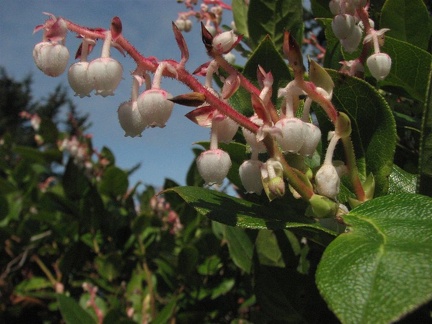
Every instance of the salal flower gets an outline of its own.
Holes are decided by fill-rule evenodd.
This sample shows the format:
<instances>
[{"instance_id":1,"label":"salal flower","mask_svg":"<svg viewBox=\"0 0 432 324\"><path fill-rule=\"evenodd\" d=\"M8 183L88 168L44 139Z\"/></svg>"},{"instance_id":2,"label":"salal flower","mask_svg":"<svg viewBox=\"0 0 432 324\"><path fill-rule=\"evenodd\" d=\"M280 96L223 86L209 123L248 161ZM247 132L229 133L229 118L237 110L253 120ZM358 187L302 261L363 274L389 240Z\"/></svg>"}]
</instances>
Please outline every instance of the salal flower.
<instances>
[{"instance_id":1,"label":"salal flower","mask_svg":"<svg viewBox=\"0 0 432 324\"><path fill-rule=\"evenodd\" d=\"M88 72L89 62L84 61L80 62L76 62L69 68L68 75L68 81L71 88L75 91L75 95L81 97L89 96L91 92L94 88L94 84L92 79L88 77Z\"/></svg>"},{"instance_id":2,"label":"salal flower","mask_svg":"<svg viewBox=\"0 0 432 324\"><path fill-rule=\"evenodd\" d=\"M220 149L213 149L202 152L196 160L198 171L199 173L204 180L207 185L211 185L216 184L221 185L224 179L227 175L232 164L229 154L224 151Z\"/></svg>"},{"instance_id":3,"label":"salal flower","mask_svg":"<svg viewBox=\"0 0 432 324\"><path fill-rule=\"evenodd\" d=\"M229 52L234 47L235 47L240 40L240 38L235 34L233 30L229 31L223 32L214 37L212 42L213 48L215 51L221 54L225 54Z\"/></svg>"},{"instance_id":4,"label":"salal flower","mask_svg":"<svg viewBox=\"0 0 432 324\"><path fill-rule=\"evenodd\" d=\"M151 127L165 127L166 123L171 115L173 109L174 103L168 99L172 98L172 95L166 91L161 89L149 89L140 94L137 100L138 109L141 115L143 121Z\"/></svg>"},{"instance_id":5,"label":"salal flower","mask_svg":"<svg viewBox=\"0 0 432 324\"><path fill-rule=\"evenodd\" d=\"M65 45L46 41L44 41L35 45L33 51L33 55L34 61L37 66L41 71L47 75L52 77L56 77L62 74L65 70L67 66L69 58L69 52Z\"/></svg>"},{"instance_id":6,"label":"salal flower","mask_svg":"<svg viewBox=\"0 0 432 324\"><path fill-rule=\"evenodd\" d=\"M351 53L352 53L357 50L358 47L361 41L362 35L362 30L357 24L353 29L351 34L347 37L346 38L341 40L341 44L346 52Z\"/></svg>"},{"instance_id":7,"label":"salal flower","mask_svg":"<svg viewBox=\"0 0 432 324\"><path fill-rule=\"evenodd\" d=\"M96 95L100 95L104 97L111 95L114 95L114 90L116 89L122 78L123 70L122 65L116 60L112 58L108 57L102 57L94 60L89 63L88 70L88 76L90 80L92 80L95 90Z\"/></svg>"},{"instance_id":8,"label":"salal flower","mask_svg":"<svg viewBox=\"0 0 432 324\"><path fill-rule=\"evenodd\" d=\"M346 38L352 33L355 26L355 19L352 15L344 14L339 14L334 17L334 18L332 22L332 29L335 35L338 39L344 39Z\"/></svg>"},{"instance_id":9,"label":"salal flower","mask_svg":"<svg viewBox=\"0 0 432 324\"><path fill-rule=\"evenodd\" d=\"M279 120L275 125L275 127L281 129L281 134L276 134L275 137L282 150L286 152L298 153L302 146L304 142L305 137L304 130L304 122L298 118L293 117L289 118L286 117Z\"/></svg>"},{"instance_id":10,"label":"salal flower","mask_svg":"<svg viewBox=\"0 0 432 324\"><path fill-rule=\"evenodd\" d=\"M298 153L303 156L310 156L314 153L319 142L321 138L321 132L319 128L315 125L311 123L304 123L303 134L304 132L304 140L303 144Z\"/></svg>"},{"instance_id":11,"label":"salal flower","mask_svg":"<svg viewBox=\"0 0 432 324\"><path fill-rule=\"evenodd\" d=\"M385 79L389 73L391 69L391 67L392 61L389 55L385 53L376 53L374 54L373 54L368 58L366 63L373 77L379 81Z\"/></svg>"},{"instance_id":12,"label":"salal flower","mask_svg":"<svg viewBox=\"0 0 432 324\"><path fill-rule=\"evenodd\" d=\"M223 143L227 143L231 142L237 132L238 128L239 127L237 123L230 118L222 115L212 119L212 127L214 127L216 122L218 124L217 125L216 129L218 141Z\"/></svg>"},{"instance_id":13,"label":"salal flower","mask_svg":"<svg viewBox=\"0 0 432 324\"><path fill-rule=\"evenodd\" d=\"M242 184L245 189L247 193L252 193L261 194L263 189L263 185L261 175L261 167L263 166L263 162L256 160L250 159L252 160L247 160L242 163L239 168L239 174Z\"/></svg>"},{"instance_id":14,"label":"salal flower","mask_svg":"<svg viewBox=\"0 0 432 324\"><path fill-rule=\"evenodd\" d=\"M135 137L137 136L141 136L142 131L147 127L146 123L144 122L138 109L137 102L135 101L128 101L121 104L118 109L118 118L121 126L125 132L125 136Z\"/></svg>"},{"instance_id":15,"label":"salal flower","mask_svg":"<svg viewBox=\"0 0 432 324\"><path fill-rule=\"evenodd\" d=\"M339 192L340 186L340 179L338 173L336 169L332 163L324 163L317 172L315 176L316 190L319 194L327 197L335 200Z\"/></svg>"}]
</instances>

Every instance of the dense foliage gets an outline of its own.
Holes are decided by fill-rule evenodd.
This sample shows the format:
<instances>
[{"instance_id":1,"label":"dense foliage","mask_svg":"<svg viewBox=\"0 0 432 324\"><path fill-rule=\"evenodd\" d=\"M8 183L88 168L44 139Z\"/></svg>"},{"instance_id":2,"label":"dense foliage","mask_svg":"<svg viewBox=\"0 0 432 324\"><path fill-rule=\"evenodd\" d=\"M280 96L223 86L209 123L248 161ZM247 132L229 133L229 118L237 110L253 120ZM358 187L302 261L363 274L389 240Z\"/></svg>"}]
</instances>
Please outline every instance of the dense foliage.
<instances>
[{"instance_id":1,"label":"dense foliage","mask_svg":"<svg viewBox=\"0 0 432 324\"><path fill-rule=\"evenodd\" d=\"M378 35L376 44L353 45L335 25L336 16L347 21L354 18L343 12L335 15L329 1L313 0L311 12L305 11L300 1L231 1L236 30L243 40L228 32L220 43L203 27L203 43L214 62L196 69L221 70L213 76L222 88L218 97L209 88L208 74L204 87L183 68L190 55L180 30L188 31L190 16L213 22L215 30L220 27L215 15L181 14L173 29L183 60L155 62L136 53L121 34L121 21L114 17L111 30L115 45L129 54L145 72L135 76L136 91L148 72L154 72L153 86L119 108L120 123L129 137L138 136L145 127L163 126L166 120L153 120L144 125L137 123L147 111L143 102L157 102L159 110L172 110L172 102L198 107L187 115L199 125L213 124L211 142L201 142L186 178L187 186L180 186L167 178L163 188L128 183L129 171L119 168L109 147L96 152L87 133L87 116L80 116L60 86L44 102L35 102L31 95L31 78L16 82L1 69L0 136L0 238L3 248L0 253L1 321L10 322L121 323L125 322L318 323L355 323L426 322L431 320L432 278L432 216L431 157L432 97L431 12L423 1L382 0L368 4L357 1L356 18L373 18L375 27L363 25L366 34ZM278 149L287 143L279 141L280 130L268 126L290 110L282 107L270 117L273 108L288 106L291 98L298 117L311 102L312 117L323 135L312 155ZM266 149L258 153L239 130L230 143L217 143L214 125L224 118L215 114L215 109L261 137ZM203 167L206 151L229 157L229 166L225 174L238 197L202 185L220 181L220 168L216 176ZM262 188L250 190L241 172L245 160L261 163ZM161 75L173 77L190 86L194 92L173 97L159 86ZM337 177L337 186L326 187L318 178L323 165L333 169L339 164L346 165L347 173ZM243 67L230 65L221 55L234 46L247 60ZM66 28L90 37L109 38L101 30L84 28L64 19ZM42 54L34 60L45 74L56 75L64 66L47 67ZM43 46L59 46L48 28L35 50L43 51ZM299 45L304 43L303 49L322 64L310 62L308 72L304 71ZM104 96L116 88L99 89L96 80L80 93L85 96L93 90ZM265 121L263 128L246 118L255 114ZM303 91L291 96L290 91L297 87ZM67 119L61 118L65 107L69 110ZM81 50L94 41L85 39ZM63 20L50 19L50 27ZM417 26L425 26L425 33L419 33ZM360 32L357 22L351 33ZM127 119L134 108L134 121ZM268 87L268 96L258 91ZM185 1L191 9L194 1ZM333 184L334 176L325 179Z\"/></svg>"}]
</instances>

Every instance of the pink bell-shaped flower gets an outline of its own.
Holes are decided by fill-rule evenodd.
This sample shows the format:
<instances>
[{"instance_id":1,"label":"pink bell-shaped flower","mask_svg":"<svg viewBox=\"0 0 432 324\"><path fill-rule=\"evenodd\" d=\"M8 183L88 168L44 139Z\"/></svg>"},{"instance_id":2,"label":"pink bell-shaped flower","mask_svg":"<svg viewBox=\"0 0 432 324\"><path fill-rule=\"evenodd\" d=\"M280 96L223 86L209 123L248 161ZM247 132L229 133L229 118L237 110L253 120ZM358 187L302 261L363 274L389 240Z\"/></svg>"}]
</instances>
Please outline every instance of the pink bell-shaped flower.
<instances>
[{"instance_id":1,"label":"pink bell-shaped flower","mask_svg":"<svg viewBox=\"0 0 432 324\"><path fill-rule=\"evenodd\" d=\"M114 90L116 89L122 78L123 69L121 64L116 60L109 57L100 57L90 62L88 68L88 78L92 81L97 95L101 95L104 97L111 95L114 95Z\"/></svg>"},{"instance_id":2,"label":"pink bell-shaped flower","mask_svg":"<svg viewBox=\"0 0 432 324\"><path fill-rule=\"evenodd\" d=\"M263 166L263 162L256 160L247 160L242 163L239 168L239 175L242 183L247 193L252 193L261 194L263 187L262 179L261 174L261 167Z\"/></svg>"},{"instance_id":3,"label":"pink bell-shaped flower","mask_svg":"<svg viewBox=\"0 0 432 324\"><path fill-rule=\"evenodd\" d=\"M282 135L276 134L275 136L278 143L284 152L298 153L303 145L305 137L304 130L304 122L298 118L282 118L274 125L281 130Z\"/></svg>"},{"instance_id":4,"label":"pink bell-shaped flower","mask_svg":"<svg viewBox=\"0 0 432 324\"><path fill-rule=\"evenodd\" d=\"M389 55L385 53L377 53L373 54L368 58L366 63L373 77L374 77L379 81L380 81L386 78L389 73L391 69L392 61Z\"/></svg>"},{"instance_id":5,"label":"pink bell-shaped flower","mask_svg":"<svg viewBox=\"0 0 432 324\"><path fill-rule=\"evenodd\" d=\"M47 75L52 77L56 77L62 74L65 70L68 63L69 57L69 51L64 45L46 41L36 44L33 50L33 56L35 63L40 70Z\"/></svg>"},{"instance_id":6,"label":"pink bell-shaped flower","mask_svg":"<svg viewBox=\"0 0 432 324\"><path fill-rule=\"evenodd\" d=\"M227 175L232 164L229 154L224 151L220 149L213 149L202 152L196 160L198 171L201 176L204 180L207 185L211 185L216 184L221 185L224 179Z\"/></svg>"},{"instance_id":7,"label":"pink bell-shaped flower","mask_svg":"<svg viewBox=\"0 0 432 324\"><path fill-rule=\"evenodd\" d=\"M137 100L138 109L141 115L143 121L151 127L159 127L163 128L171 115L174 104L173 102L168 100L168 99L172 98L172 95L166 91L161 89L151 89L145 91L141 93Z\"/></svg>"},{"instance_id":8,"label":"pink bell-shaped flower","mask_svg":"<svg viewBox=\"0 0 432 324\"><path fill-rule=\"evenodd\" d=\"M143 120L140 113L138 109L137 102L135 101L128 101L121 104L118 109L118 118L121 126L125 132L125 136L135 137L137 136L141 136L142 131L148 126Z\"/></svg>"},{"instance_id":9,"label":"pink bell-shaped flower","mask_svg":"<svg viewBox=\"0 0 432 324\"><path fill-rule=\"evenodd\" d=\"M69 68L68 75L68 81L71 88L75 91L75 95L81 97L89 96L91 92L94 88L93 84L93 80L89 78L88 73L88 69L89 63L85 61L80 62L76 62Z\"/></svg>"}]
</instances>

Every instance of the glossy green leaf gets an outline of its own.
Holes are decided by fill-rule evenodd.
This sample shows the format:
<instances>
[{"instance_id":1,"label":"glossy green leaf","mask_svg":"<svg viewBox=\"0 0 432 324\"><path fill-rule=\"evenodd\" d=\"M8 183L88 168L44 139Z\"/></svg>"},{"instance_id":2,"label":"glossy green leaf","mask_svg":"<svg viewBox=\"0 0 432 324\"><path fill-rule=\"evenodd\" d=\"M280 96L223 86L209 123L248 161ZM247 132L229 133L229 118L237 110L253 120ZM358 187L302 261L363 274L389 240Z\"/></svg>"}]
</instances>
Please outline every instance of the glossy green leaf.
<instances>
[{"instance_id":1,"label":"glossy green leaf","mask_svg":"<svg viewBox=\"0 0 432 324\"><path fill-rule=\"evenodd\" d=\"M428 87L428 92L424 106L423 117L421 129L420 157L419 162L419 170L418 189L419 193L427 195L432 196L432 127L432 68L429 76Z\"/></svg>"},{"instance_id":2,"label":"glossy green leaf","mask_svg":"<svg viewBox=\"0 0 432 324\"><path fill-rule=\"evenodd\" d=\"M247 273L249 273L251 269L253 253L253 244L250 238L246 233L244 229L229 226L225 226L224 236L228 244L228 248L232 259L235 264L240 268Z\"/></svg>"},{"instance_id":3,"label":"glossy green leaf","mask_svg":"<svg viewBox=\"0 0 432 324\"><path fill-rule=\"evenodd\" d=\"M237 32L247 38L249 38L248 25L248 6L244 0L233 0L231 5L232 7L232 11L235 24Z\"/></svg>"},{"instance_id":4,"label":"glossy green leaf","mask_svg":"<svg viewBox=\"0 0 432 324\"><path fill-rule=\"evenodd\" d=\"M375 195L381 195L388 191L388 177L392 170L394 153L396 142L396 133L394 117L384 98L371 86L366 82L360 79L342 74L332 70L327 70L331 76L335 84L334 92L332 101L338 110L344 112L350 117L352 126L352 140L359 170L365 178L371 171L375 178L376 186ZM323 134L323 141L325 144L328 131L334 130L333 125L329 122L327 117L320 108L315 110L319 119L320 127ZM334 158L344 160L344 153L340 149Z\"/></svg>"},{"instance_id":5,"label":"glossy green leaf","mask_svg":"<svg viewBox=\"0 0 432 324\"><path fill-rule=\"evenodd\" d=\"M74 324L78 323L83 324L94 324L96 323L88 312L87 312L71 297L62 294L57 296L57 298L59 305L60 311L62 315L64 321L68 324Z\"/></svg>"},{"instance_id":6,"label":"glossy green leaf","mask_svg":"<svg viewBox=\"0 0 432 324\"><path fill-rule=\"evenodd\" d=\"M327 0L311 0L311 7L313 15L318 18L332 18L333 16L329 8L329 1Z\"/></svg>"},{"instance_id":7,"label":"glossy green leaf","mask_svg":"<svg viewBox=\"0 0 432 324\"><path fill-rule=\"evenodd\" d=\"M100 190L102 194L110 195L115 197L124 195L128 188L129 183L127 173L115 166L109 166L105 171L102 177L100 184Z\"/></svg>"},{"instance_id":8,"label":"glossy green leaf","mask_svg":"<svg viewBox=\"0 0 432 324\"><path fill-rule=\"evenodd\" d=\"M275 235L273 231L265 230L260 230L256 239L255 243L257 254L258 259L260 264L269 266L278 267L284 267L285 265L284 261L282 257L282 253L278 246L278 242Z\"/></svg>"},{"instance_id":9,"label":"glossy green leaf","mask_svg":"<svg viewBox=\"0 0 432 324\"><path fill-rule=\"evenodd\" d=\"M162 324L170 322L170 320L175 312L176 306L177 308L177 303L178 297L174 295L168 303L157 316L152 322L152 323L157 324Z\"/></svg>"},{"instance_id":10,"label":"glossy green leaf","mask_svg":"<svg viewBox=\"0 0 432 324\"><path fill-rule=\"evenodd\" d=\"M74 162L73 158L70 158L67 164L62 181L63 189L67 197L73 200L80 199L83 193L87 190L90 185L88 178L84 174L83 170L78 166Z\"/></svg>"},{"instance_id":11,"label":"glossy green leaf","mask_svg":"<svg viewBox=\"0 0 432 324\"><path fill-rule=\"evenodd\" d=\"M386 36L384 45L382 48L382 52L389 54L392 59L392 67L389 75L378 84L382 87L386 87L392 89L396 88L400 89L409 96L421 102L425 102L429 83L429 77L431 70L432 56L430 53L408 43L391 37Z\"/></svg>"},{"instance_id":12,"label":"glossy green leaf","mask_svg":"<svg viewBox=\"0 0 432 324\"><path fill-rule=\"evenodd\" d=\"M402 41L405 41L422 49L427 50L432 32L431 34L430 15L423 0L387 0L382 8L380 20L380 28L389 28L390 30L385 34ZM419 25L422 29L422 32L419 32Z\"/></svg>"},{"instance_id":13,"label":"glossy green leaf","mask_svg":"<svg viewBox=\"0 0 432 324\"><path fill-rule=\"evenodd\" d=\"M303 10L302 1L298 0L250 0L248 14L248 28L250 38L253 44L257 45L268 34L281 52L283 40L283 31L286 30L291 32L294 36L299 44L302 44L303 34Z\"/></svg>"},{"instance_id":14,"label":"glossy green leaf","mask_svg":"<svg viewBox=\"0 0 432 324\"><path fill-rule=\"evenodd\" d=\"M15 290L16 293L20 294L24 294L31 291L38 290L46 288L50 288L52 287L52 283L47 279L44 277L40 277L36 276L29 279L23 281L16 285Z\"/></svg>"},{"instance_id":15,"label":"glossy green leaf","mask_svg":"<svg viewBox=\"0 0 432 324\"><path fill-rule=\"evenodd\" d=\"M387 323L395 321L432 298L432 198L413 194L396 194L377 198L361 205L344 216L344 221L351 226L349 232L341 235L328 246L319 265L316 278L318 287L329 306L343 323Z\"/></svg>"},{"instance_id":16,"label":"glossy green leaf","mask_svg":"<svg viewBox=\"0 0 432 324\"><path fill-rule=\"evenodd\" d=\"M389 194L400 193L416 193L417 175L409 173L405 171L396 165L393 165L393 170L389 177Z\"/></svg>"},{"instance_id":17,"label":"glossy green leaf","mask_svg":"<svg viewBox=\"0 0 432 324\"><path fill-rule=\"evenodd\" d=\"M123 261L120 253L114 252L109 254L99 256L95 259L95 263L99 273L101 276L109 281L112 281L120 275Z\"/></svg>"},{"instance_id":18,"label":"glossy green leaf","mask_svg":"<svg viewBox=\"0 0 432 324\"><path fill-rule=\"evenodd\" d=\"M195 187L177 187L167 190L167 192L174 192L181 197L199 213L215 221L231 226L236 226L241 228L264 229L291 229L306 236L312 240L320 243L326 245L332 240L335 233L326 229L311 219L301 215L295 210L284 204L280 209L276 207L272 208L268 206L233 197L218 191Z\"/></svg>"}]
</instances>

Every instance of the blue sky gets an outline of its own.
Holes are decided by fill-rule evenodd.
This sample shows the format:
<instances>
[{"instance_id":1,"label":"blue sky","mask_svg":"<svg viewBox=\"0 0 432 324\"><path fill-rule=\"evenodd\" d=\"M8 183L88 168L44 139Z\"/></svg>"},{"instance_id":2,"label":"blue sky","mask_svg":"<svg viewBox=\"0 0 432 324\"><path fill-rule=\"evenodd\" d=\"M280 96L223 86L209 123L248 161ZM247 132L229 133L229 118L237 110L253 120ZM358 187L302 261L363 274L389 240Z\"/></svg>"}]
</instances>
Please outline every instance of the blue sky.
<instances>
[{"instance_id":1,"label":"blue sky","mask_svg":"<svg viewBox=\"0 0 432 324\"><path fill-rule=\"evenodd\" d=\"M82 1L78 0L68 1L54 0L32 1L28 0L0 0L0 66L6 67L7 74L19 80L32 73L34 81L33 88L34 98L45 97L59 83L67 85L67 74L55 78L50 78L39 71L33 62L32 51L35 44L41 41L42 33L32 34L33 28L47 19L41 12L49 12L66 18L84 26L109 28L111 17L119 16L123 24L123 34L144 56L155 56L160 59L179 59L179 54L171 29L171 22L177 18L177 12L185 9L174 0L141 1L127 0ZM128 57L124 58L116 50L112 50L113 56L121 62L124 69L123 79L114 96L104 98L93 95L89 98L74 97L71 89L70 94L79 111L89 113L92 126L89 131L93 136L93 145L100 150L104 145L112 150L120 167L127 169L141 162L141 167L130 180L132 185L139 180L146 184L161 186L166 177L170 178L184 185L186 173L194 157L192 151L193 143L209 139L209 130L201 128L183 116L191 109L176 105L172 116L164 129L147 129L141 138L124 137L124 133L117 120L117 109L120 103L129 99L132 81L129 72L134 69L134 62ZM194 21L193 30L185 35L191 55L187 67L191 71L208 59L201 41L198 22ZM174 95L189 92L187 88L172 80L163 79L162 86ZM74 62L73 58L79 43L74 34L69 33L66 44L71 54L70 65ZM91 54L90 60L100 53L101 43ZM230 15L225 17L224 23L230 24Z\"/></svg>"}]
</instances>

